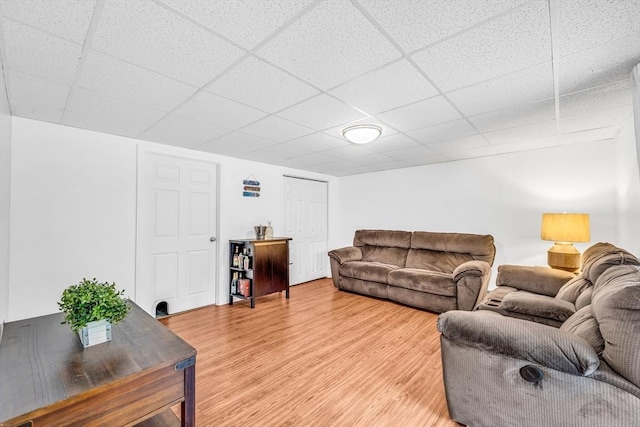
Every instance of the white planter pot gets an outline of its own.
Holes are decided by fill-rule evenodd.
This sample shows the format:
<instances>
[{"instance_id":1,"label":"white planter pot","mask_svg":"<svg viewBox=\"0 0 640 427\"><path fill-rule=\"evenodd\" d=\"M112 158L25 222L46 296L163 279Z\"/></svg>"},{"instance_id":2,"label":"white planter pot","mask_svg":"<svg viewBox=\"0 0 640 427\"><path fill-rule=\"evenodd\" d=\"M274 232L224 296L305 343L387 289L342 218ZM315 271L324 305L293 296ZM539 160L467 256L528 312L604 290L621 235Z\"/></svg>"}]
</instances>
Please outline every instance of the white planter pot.
<instances>
[{"instance_id":1,"label":"white planter pot","mask_svg":"<svg viewBox=\"0 0 640 427\"><path fill-rule=\"evenodd\" d=\"M87 347L106 342L111 341L111 323L107 320L96 321L90 322L78 332L82 343L85 348Z\"/></svg>"}]
</instances>

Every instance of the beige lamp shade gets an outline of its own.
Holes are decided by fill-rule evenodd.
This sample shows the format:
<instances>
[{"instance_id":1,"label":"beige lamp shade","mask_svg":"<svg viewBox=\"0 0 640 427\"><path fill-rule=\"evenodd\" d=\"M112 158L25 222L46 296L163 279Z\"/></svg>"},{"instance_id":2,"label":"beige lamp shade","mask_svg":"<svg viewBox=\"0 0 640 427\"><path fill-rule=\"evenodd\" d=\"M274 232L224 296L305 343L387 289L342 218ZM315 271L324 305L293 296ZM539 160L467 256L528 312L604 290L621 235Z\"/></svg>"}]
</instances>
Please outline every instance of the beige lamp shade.
<instances>
[{"instance_id":1,"label":"beige lamp shade","mask_svg":"<svg viewBox=\"0 0 640 427\"><path fill-rule=\"evenodd\" d=\"M555 243L548 251L548 264L553 268L574 272L580 269L580 252L573 246L573 242L588 242L590 238L589 214L549 213L544 213L542 218L541 239L545 240L554 241Z\"/></svg>"},{"instance_id":2,"label":"beige lamp shade","mask_svg":"<svg viewBox=\"0 0 640 427\"><path fill-rule=\"evenodd\" d=\"M556 242L590 242L590 229L589 214L557 213L543 213L541 233L541 239Z\"/></svg>"}]
</instances>

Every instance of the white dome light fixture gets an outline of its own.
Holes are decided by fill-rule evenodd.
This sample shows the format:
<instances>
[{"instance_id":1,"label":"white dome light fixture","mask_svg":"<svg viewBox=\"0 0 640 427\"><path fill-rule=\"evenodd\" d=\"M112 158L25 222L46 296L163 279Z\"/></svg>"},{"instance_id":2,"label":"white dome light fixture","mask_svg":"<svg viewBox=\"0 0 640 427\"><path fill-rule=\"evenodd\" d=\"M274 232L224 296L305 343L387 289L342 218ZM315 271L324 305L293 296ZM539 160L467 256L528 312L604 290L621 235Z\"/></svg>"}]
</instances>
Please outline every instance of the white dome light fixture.
<instances>
[{"instance_id":1,"label":"white dome light fixture","mask_svg":"<svg viewBox=\"0 0 640 427\"><path fill-rule=\"evenodd\" d=\"M382 132L382 128L378 126L370 124L363 124L359 125L356 125L345 128L342 132L343 135L347 140L356 144L366 144L371 142L380 136Z\"/></svg>"}]
</instances>

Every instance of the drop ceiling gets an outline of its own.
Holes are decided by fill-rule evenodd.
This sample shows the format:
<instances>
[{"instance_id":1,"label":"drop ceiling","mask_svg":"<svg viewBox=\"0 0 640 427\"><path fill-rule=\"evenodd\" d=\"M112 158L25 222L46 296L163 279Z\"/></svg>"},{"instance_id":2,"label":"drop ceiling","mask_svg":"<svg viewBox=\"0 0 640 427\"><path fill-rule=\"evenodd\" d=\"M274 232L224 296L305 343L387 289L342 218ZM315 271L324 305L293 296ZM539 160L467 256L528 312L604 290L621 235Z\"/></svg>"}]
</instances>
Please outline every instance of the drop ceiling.
<instances>
[{"instance_id":1,"label":"drop ceiling","mask_svg":"<svg viewBox=\"0 0 640 427\"><path fill-rule=\"evenodd\" d=\"M0 5L0 49L11 115L337 176L341 176L613 138L632 111L630 71L640 60L640 0L147 0L1 0ZM382 137L367 145L353 145L340 136L343 127L368 122L383 127Z\"/></svg>"}]
</instances>

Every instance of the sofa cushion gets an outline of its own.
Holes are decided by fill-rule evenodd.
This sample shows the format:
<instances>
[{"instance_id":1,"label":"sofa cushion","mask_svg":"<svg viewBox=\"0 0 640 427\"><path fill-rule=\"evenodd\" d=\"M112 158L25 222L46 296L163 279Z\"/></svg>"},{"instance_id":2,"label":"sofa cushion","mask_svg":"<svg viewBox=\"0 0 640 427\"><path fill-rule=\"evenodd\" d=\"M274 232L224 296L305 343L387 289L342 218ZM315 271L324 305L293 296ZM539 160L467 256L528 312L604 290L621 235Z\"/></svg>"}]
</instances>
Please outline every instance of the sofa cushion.
<instances>
[{"instance_id":1,"label":"sofa cushion","mask_svg":"<svg viewBox=\"0 0 640 427\"><path fill-rule=\"evenodd\" d=\"M525 291L519 291L507 294L503 297L501 307L508 312L514 312L539 317L557 320L563 322L573 315L576 311L574 305L566 301L543 295L532 293Z\"/></svg>"},{"instance_id":2,"label":"sofa cushion","mask_svg":"<svg viewBox=\"0 0 640 427\"><path fill-rule=\"evenodd\" d=\"M412 233L407 231L385 230L356 230L354 237L353 246L359 247L366 246L394 247L408 249L411 247L411 239Z\"/></svg>"},{"instance_id":3,"label":"sofa cushion","mask_svg":"<svg viewBox=\"0 0 640 427\"><path fill-rule=\"evenodd\" d=\"M408 252L406 260L406 268L421 269L446 273L452 274L457 266L473 259L472 255L460 253L435 251L434 250L416 249L412 248Z\"/></svg>"},{"instance_id":4,"label":"sofa cushion","mask_svg":"<svg viewBox=\"0 0 640 427\"><path fill-rule=\"evenodd\" d=\"M556 298L575 304L579 296L588 288L592 286L591 282L582 276L578 276L570 280L563 285L557 293Z\"/></svg>"},{"instance_id":5,"label":"sofa cushion","mask_svg":"<svg viewBox=\"0 0 640 427\"><path fill-rule=\"evenodd\" d=\"M640 284L640 267L628 265L612 266L603 273L593 287L592 308L593 315L597 322L605 344L602 357L610 367L637 386L640 386L640 338Z\"/></svg>"},{"instance_id":6,"label":"sofa cushion","mask_svg":"<svg viewBox=\"0 0 640 427\"><path fill-rule=\"evenodd\" d=\"M445 296L456 296L456 288L451 274L433 271L410 268L401 268L389 272L388 281L389 285L412 290Z\"/></svg>"},{"instance_id":7,"label":"sofa cushion","mask_svg":"<svg viewBox=\"0 0 640 427\"><path fill-rule=\"evenodd\" d=\"M443 233L415 231L411 238L411 249L423 249L441 252L467 254L473 259L487 262L492 266L495 254L494 238L490 235L482 235L458 233Z\"/></svg>"},{"instance_id":8,"label":"sofa cushion","mask_svg":"<svg viewBox=\"0 0 640 427\"><path fill-rule=\"evenodd\" d=\"M496 279L496 284L498 287L503 286L515 287L521 290L552 297L556 295L563 286L569 281L576 277L573 273L541 266L530 266L510 265L506 264L498 266L498 275Z\"/></svg>"},{"instance_id":9,"label":"sofa cushion","mask_svg":"<svg viewBox=\"0 0 640 427\"><path fill-rule=\"evenodd\" d=\"M407 254L407 249L391 247L367 246L361 247L362 255L362 261L383 263L400 267L404 267L406 262Z\"/></svg>"},{"instance_id":10,"label":"sofa cushion","mask_svg":"<svg viewBox=\"0 0 640 427\"><path fill-rule=\"evenodd\" d=\"M397 266L375 262L352 261L341 265L340 268L340 275L351 278L387 284L387 276L392 270L400 268Z\"/></svg>"},{"instance_id":11,"label":"sofa cushion","mask_svg":"<svg viewBox=\"0 0 640 427\"><path fill-rule=\"evenodd\" d=\"M592 314L591 306L589 305L579 310L562 324L559 329L579 336L591 344L599 355L601 354L604 349L604 340L600 332L598 324Z\"/></svg>"}]
</instances>

